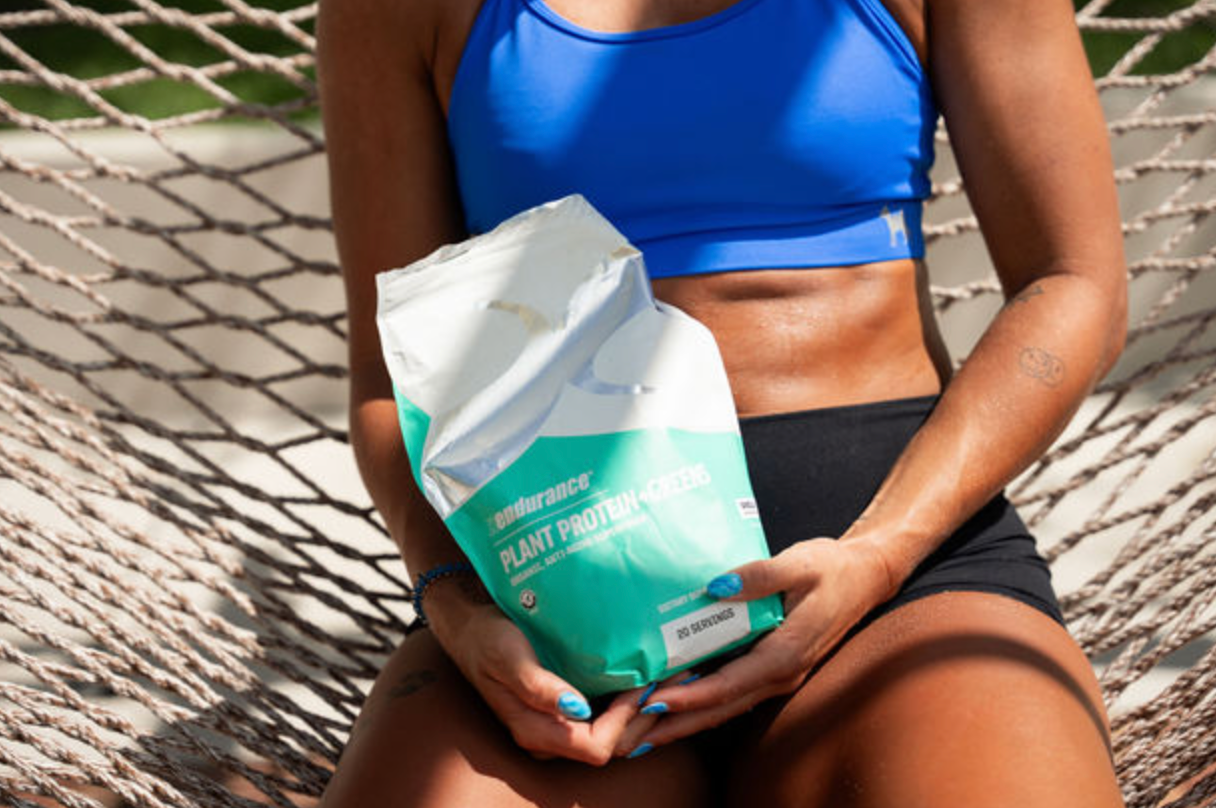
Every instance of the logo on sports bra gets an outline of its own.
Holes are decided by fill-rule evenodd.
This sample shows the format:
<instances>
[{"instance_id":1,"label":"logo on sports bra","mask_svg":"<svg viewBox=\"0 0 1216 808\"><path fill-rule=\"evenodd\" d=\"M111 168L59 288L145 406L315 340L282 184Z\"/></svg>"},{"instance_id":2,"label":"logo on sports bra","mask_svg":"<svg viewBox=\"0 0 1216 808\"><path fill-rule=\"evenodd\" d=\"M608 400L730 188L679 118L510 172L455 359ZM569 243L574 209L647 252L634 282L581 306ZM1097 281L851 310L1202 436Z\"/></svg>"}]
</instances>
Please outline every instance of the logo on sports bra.
<instances>
[{"instance_id":1,"label":"logo on sports bra","mask_svg":"<svg viewBox=\"0 0 1216 808\"><path fill-rule=\"evenodd\" d=\"M906 223L903 210L898 210L892 213L887 206L884 206L880 215L884 220L889 230L890 238L890 246L894 247L898 246L898 240L901 235L905 246L908 242L908 235Z\"/></svg>"}]
</instances>

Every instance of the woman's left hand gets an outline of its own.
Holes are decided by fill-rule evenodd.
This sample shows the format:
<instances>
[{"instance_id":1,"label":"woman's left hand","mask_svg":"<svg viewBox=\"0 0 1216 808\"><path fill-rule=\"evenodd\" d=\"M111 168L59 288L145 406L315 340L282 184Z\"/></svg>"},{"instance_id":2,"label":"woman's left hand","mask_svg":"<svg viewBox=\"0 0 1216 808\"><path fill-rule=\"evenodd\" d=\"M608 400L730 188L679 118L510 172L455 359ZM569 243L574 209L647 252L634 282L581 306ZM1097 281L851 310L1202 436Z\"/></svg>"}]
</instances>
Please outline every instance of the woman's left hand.
<instances>
[{"instance_id":1,"label":"woman's left hand","mask_svg":"<svg viewBox=\"0 0 1216 808\"><path fill-rule=\"evenodd\" d=\"M780 592L784 595L785 619L780 626L759 640L747 653L692 683L660 687L646 701L647 706L661 705L662 720L642 736L632 750L657 747L720 724L753 708L765 699L794 692L813 668L867 612L893 595L896 588L881 553L868 542L819 538L797 543L771 559L749 563L714 579L707 589L721 600L737 602L752 600Z\"/></svg>"}]
</instances>

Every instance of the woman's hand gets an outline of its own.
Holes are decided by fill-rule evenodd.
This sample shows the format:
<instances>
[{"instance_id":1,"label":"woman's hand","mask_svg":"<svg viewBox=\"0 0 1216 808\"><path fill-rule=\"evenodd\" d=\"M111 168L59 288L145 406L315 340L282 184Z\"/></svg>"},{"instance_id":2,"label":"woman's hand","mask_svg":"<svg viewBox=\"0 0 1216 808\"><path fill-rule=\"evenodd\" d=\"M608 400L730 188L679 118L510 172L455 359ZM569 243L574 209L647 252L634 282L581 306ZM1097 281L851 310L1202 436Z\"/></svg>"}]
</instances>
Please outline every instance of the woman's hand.
<instances>
[{"instance_id":1,"label":"woman's hand","mask_svg":"<svg viewBox=\"0 0 1216 808\"><path fill-rule=\"evenodd\" d=\"M795 691L814 667L866 613L893 595L895 588L881 554L869 542L819 538L795 544L772 559L750 563L716 578L707 587L711 595L733 602L748 601L780 592L784 594L785 619L783 624L757 642L747 653L692 683L661 687L646 701L649 708L664 715L652 730L644 734L629 751L657 747L720 724L747 711L766 699Z\"/></svg>"},{"instance_id":2,"label":"woman's hand","mask_svg":"<svg viewBox=\"0 0 1216 808\"><path fill-rule=\"evenodd\" d=\"M428 603L427 610L435 636L447 653L505 726L519 746L537 758L563 757L598 766L609 762L628 723L638 715L639 688L617 696L607 709L592 721L590 707L584 696L560 677L541 666L527 638L493 603L461 604Z\"/></svg>"}]
</instances>

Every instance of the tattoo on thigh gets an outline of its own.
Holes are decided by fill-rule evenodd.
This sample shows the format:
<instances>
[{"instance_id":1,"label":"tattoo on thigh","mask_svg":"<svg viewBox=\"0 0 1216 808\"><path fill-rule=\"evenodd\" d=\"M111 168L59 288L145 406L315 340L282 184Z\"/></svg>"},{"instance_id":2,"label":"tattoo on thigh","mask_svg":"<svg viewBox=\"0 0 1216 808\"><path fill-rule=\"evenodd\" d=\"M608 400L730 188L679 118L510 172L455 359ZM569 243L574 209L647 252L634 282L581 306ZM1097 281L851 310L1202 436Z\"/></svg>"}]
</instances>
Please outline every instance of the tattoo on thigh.
<instances>
[{"instance_id":1,"label":"tattoo on thigh","mask_svg":"<svg viewBox=\"0 0 1216 808\"><path fill-rule=\"evenodd\" d=\"M405 698L416 693L437 681L438 677L434 671L427 669L407 672L390 691L390 698Z\"/></svg>"},{"instance_id":2,"label":"tattoo on thigh","mask_svg":"<svg viewBox=\"0 0 1216 808\"><path fill-rule=\"evenodd\" d=\"M1027 303L1032 298L1044 294L1044 291L1039 283L1036 283L1021 292L1009 301L1011 303Z\"/></svg>"},{"instance_id":3,"label":"tattoo on thigh","mask_svg":"<svg viewBox=\"0 0 1216 808\"><path fill-rule=\"evenodd\" d=\"M1048 387L1054 388L1060 385L1063 379L1065 371L1065 366L1063 361L1053 354L1043 349L1032 347L1022 348L1019 358L1019 367L1024 374L1039 381Z\"/></svg>"}]
</instances>

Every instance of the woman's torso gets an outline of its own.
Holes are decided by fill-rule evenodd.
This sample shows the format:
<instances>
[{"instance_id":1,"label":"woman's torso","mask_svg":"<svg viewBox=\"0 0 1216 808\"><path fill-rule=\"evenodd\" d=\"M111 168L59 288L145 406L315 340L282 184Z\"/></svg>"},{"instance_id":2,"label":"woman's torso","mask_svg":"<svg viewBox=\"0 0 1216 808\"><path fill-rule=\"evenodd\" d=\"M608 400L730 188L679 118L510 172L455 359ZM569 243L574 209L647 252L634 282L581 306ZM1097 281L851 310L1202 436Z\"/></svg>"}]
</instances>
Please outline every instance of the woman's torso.
<instances>
[{"instance_id":1,"label":"woman's torso","mask_svg":"<svg viewBox=\"0 0 1216 808\"><path fill-rule=\"evenodd\" d=\"M704 322L717 338L741 415L795 410L938 393L949 372L950 362L932 317L922 261L905 258L833 267L752 269L660 278L654 281L656 295ZM657 28L700 20L729 8L736 0L595 0L551 0L546 7L571 23L598 32L626 32ZM441 0L428 6L435 32L433 51L423 56L430 65L435 93L447 112L457 71L483 0ZM887 6L922 55L924 36L911 5L891 1Z\"/></svg>"}]
</instances>

